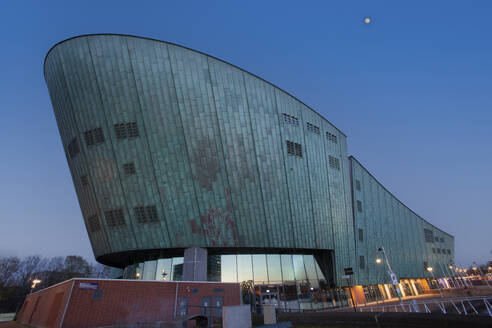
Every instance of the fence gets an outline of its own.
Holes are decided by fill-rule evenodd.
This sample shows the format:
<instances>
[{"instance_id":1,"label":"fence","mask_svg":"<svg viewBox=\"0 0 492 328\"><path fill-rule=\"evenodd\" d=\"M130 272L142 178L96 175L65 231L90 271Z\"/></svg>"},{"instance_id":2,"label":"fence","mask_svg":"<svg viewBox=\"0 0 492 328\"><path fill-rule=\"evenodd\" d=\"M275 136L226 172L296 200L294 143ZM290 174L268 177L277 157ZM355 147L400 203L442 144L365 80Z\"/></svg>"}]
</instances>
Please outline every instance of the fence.
<instances>
[{"instance_id":1,"label":"fence","mask_svg":"<svg viewBox=\"0 0 492 328\"><path fill-rule=\"evenodd\" d=\"M445 299L436 299L424 301L419 301L413 300L409 302L404 302L396 304L381 306L370 306L362 307L358 310L361 312L398 312L431 313L456 314L468 316L469 315L482 315L492 317L492 296L485 296L483 297L451 298Z\"/></svg>"}]
</instances>

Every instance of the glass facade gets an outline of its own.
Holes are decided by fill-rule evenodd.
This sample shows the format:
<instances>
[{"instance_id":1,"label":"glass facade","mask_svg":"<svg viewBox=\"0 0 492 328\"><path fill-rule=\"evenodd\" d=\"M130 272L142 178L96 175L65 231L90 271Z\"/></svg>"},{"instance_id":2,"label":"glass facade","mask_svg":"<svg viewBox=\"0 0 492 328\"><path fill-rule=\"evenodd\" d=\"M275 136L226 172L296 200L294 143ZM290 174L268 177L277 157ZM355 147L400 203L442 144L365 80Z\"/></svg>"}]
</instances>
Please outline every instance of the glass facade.
<instances>
[{"instance_id":1,"label":"glass facade","mask_svg":"<svg viewBox=\"0 0 492 328\"><path fill-rule=\"evenodd\" d=\"M348 295L343 288L333 289L329 288L327 281L313 255L269 254L239 254L235 255L209 255L207 261L207 277L208 281L238 282L242 285L243 303L250 304L253 310L260 312L263 304L274 304L283 310L294 311L329 308L349 305ZM125 268L123 276L126 279L132 279L178 281L182 280L183 268L183 257L175 257L138 263Z\"/></svg>"}]
</instances>

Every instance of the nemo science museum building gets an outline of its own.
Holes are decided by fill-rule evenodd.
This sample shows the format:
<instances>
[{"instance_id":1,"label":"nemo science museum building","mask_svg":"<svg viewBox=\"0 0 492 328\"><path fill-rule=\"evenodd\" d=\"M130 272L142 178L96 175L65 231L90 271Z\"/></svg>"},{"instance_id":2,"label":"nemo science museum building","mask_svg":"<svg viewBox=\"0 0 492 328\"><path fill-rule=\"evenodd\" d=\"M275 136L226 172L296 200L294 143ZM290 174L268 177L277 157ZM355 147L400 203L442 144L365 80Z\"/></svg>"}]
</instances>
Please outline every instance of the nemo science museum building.
<instances>
[{"instance_id":1,"label":"nemo science museum building","mask_svg":"<svg viewBox=\"0 0 492 328\"><path fill-rule=\"evenodd\" d=\"M134 36L101 34L80 36L60 42L51 49L45 59L44 72L66 156L93 251L98 262L121 270L123 279L241 282L245 301L254 304L275 303L282 309L315 309L346 305L352 291L357 302L417 295L438 287L453 287L454 237L433 225L408 208L389 191L356 159L348 156L346 136L324 117L295 97L261 78L215 57L171 43ZM385 256L399 282L393 286Z\"/></svg>"}]
</instances>

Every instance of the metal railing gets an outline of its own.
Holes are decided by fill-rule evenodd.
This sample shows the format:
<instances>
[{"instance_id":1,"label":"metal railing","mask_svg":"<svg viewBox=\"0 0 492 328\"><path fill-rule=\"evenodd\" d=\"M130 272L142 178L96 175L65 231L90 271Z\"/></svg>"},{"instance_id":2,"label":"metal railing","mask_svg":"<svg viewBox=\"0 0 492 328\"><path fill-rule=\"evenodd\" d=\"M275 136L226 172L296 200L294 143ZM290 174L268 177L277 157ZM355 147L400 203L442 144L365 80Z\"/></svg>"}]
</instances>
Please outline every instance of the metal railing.
<instances>
[{"instance_id":1,"label":"metal railing","mask_svg":"<svg viewBox=\"0 0 492 328\"><path fill-rule=\"evenodd\" d=\"M444 299L438 299L419 301L413 300L409 302L403 302L391 305L377 306L370 306L362 307L358 310L361 312L404 312L427 313L439 313L446 314L450 313L462 315L483 315L492 317L492 296L482 296L480 297L450 298Z\"/></svg>"}]
</instances>

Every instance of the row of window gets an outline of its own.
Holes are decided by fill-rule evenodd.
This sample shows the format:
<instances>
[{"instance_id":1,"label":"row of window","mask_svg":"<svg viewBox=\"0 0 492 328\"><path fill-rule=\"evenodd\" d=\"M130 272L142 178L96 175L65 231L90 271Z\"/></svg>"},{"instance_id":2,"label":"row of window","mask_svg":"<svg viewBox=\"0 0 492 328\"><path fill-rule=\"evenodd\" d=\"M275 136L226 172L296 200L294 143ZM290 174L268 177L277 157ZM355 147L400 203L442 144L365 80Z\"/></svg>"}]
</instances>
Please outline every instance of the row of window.
<instances>
[{"instance_id":1,"label":"row of window","mask_svg":"<svg viewBox=\"0 0 492 328\"><path fill-rule=\"evenodd\" d=\"M134 214L137 222L141 224L152 223L158 222L159 219L157 211L156 206L152 205L150 206L140 206L134 207ZM104 212L106 223L108 227L113 227L122 226L126 225L123 209L118 209L109 210ZM99 219L97 215L95 215L88 218L88 225L91 232L93 232L101 230L101 227Z\"/></svg>"},{"instance_id":2,"label":"row of window","mask_svg":"<svg viewBox=\"0 0 492 328\"><path fill-rule=\"evenodd\" d=\"M130 122L128 123L120 123L114 125L115 134L118 139L134 138L139 136L139 132L137 122ZM93 146L101 144L105 142L105 138L104 133L101 127L98 127L84 132L84 138L87 146ZM70 158L72 158L78 154L80 150L77 139L74 137L67 147Z\"/></svg>"},{"instance_id":3,"label":"row of window","mask_svg":"<svg viewBox=\"0 0 492 328\"><path fill-rule=\"evenodd\" d=\"M297 117L284 113L282 113L282 118L284 123L289 124L295 126L299 126L299 120ZM308 131L315 133L319 135L320 133L320 127L308 122L306 122L306 127ZM326 136L329 141L334 143L338 143L337 137L336 135L329 132L326 132Z\"/></svg>"},{"instance_id":4,"label":"row of window","mask_svg":"<svg viewBox=\"0 0 492 328\"><path fill-rule=\"evenodd\" d=\"M429 229L425 229L424 227L424 238L425 242L432 243L434 242L434 238L433 231Z\"/></svg>"},{"instance_id":5,"label":"row of window","mask_svg":"<svg viewBox=\"0 0 492 328\"><path fill-rule=\"evenodd\" d=\"M432 248L432 251L435 255L436 253L439 254L451 254L451 250L450 249Z\"/></svg>"},{"instance_id":6,"label":"row of window","mask_svg":"<svg viewBox=\"0 0 492 328\"><path fill-rule=\"evenodd\" d=\"M123 164L123 169L126 176L127 174L127 176L136 174L136 171L135 164L131 162L129 163ZM89 183L87 175L84 175L80 177L80 181L82 186L87 186Z\"/></svg>"}]
</instances>

